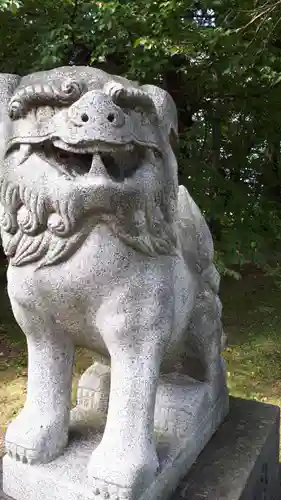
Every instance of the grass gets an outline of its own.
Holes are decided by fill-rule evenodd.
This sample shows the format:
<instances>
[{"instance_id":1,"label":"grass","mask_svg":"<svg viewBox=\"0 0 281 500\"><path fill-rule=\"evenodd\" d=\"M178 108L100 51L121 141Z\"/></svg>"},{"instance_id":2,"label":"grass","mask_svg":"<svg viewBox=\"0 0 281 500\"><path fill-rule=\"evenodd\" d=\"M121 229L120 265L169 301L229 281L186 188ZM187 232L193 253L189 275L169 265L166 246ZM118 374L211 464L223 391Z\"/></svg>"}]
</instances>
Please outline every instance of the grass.
<instances>
[{"instance_id":1,"label":"grass","mask_svg":"<svg viewBox=\"0 0 281 500\"><path fill-rule=\"evenodd\" d=\"M274 283L272 279L263 275L252 268L249 272L245 273L243 279L237 282L229 279L222 283L221 295L224 307L224 324L228 334L229 344L224 354L228 364L228 383L231 394L235 396L275 404L281 407L281 328L280 297L281 291Z\"/></svg>"},{"instance_id":2,"label":"grass","mask_svg":"<svg viewBox=\"0 0 281 500\"><path fill-rule=\"evenodd\" d=\"M256 400L281 406L281 329L280 296L281 290L277 288L271 278L266 277L256 270L247 268L243 273L243 280L235 281L229 278L222 281L221 296L224 307L224 321L225 329L228 333L229 343L224 355L228 363L228 383L231 395ZM24 337L14 320L10 308L5 288L5 271L0 265L0 301L2 308L0 315L0 426L3 434L9 421L13 419L21 408L25 399L27 375L26 367L27 363L27 355ZM92 353L82 350L78 350L76 356L73 383L73 403L75 399L75 392L79 376L87 366L91 364L93 357Z\"/></svg>"}]
</instances>

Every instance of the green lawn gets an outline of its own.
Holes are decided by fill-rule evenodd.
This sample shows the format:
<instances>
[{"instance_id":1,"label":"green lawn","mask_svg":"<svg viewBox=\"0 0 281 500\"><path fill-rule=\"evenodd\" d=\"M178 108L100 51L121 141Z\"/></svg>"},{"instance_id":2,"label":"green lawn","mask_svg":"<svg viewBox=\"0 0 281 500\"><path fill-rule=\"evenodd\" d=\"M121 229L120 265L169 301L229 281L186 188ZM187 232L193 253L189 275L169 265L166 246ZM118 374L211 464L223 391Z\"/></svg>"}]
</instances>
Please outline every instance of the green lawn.
<instances>
[{"instance_id":1,"label":"green lawn","mask_svg":"<svg viewBox=\"0 0 281 500\"><path fill-rule=\"evenodd\" d=\"M271 279L252 269L248 269L242 280L236 281L229 278L223 280L221 290L221 296L224 308L224 321L225 329L228 333L229 343L224 355L228 362L229 388L232 395L261 401L276 404L281 407L281 324L280 301L281 292ZM7 424L19 411L24 401L26 385L26 368L27 358L24 338L13 318L6 293L4 269L0 267L0 301L1 305L0 320L0 427L2 431L2 437ZM73 396L79 375L91 362L92 354L79 350L77 354L74 373Z\"/></svg>"},{"instance_id":2,"label":"green lawn","mask_svg":"<svg viewBox=\"0 0 281 500\"><path fill-rule=\"evenodd\" d=\"M279 405L281 408L281 310L280 306L281 290L274 283L272 279L252 270L245 275L241 281L225 280L222 284L221 295L224 307L224 320L225 328L228 334L229 344L224 355L228 362L229 388L232 395L261 401Z\"/></svg>"}]
</instances>

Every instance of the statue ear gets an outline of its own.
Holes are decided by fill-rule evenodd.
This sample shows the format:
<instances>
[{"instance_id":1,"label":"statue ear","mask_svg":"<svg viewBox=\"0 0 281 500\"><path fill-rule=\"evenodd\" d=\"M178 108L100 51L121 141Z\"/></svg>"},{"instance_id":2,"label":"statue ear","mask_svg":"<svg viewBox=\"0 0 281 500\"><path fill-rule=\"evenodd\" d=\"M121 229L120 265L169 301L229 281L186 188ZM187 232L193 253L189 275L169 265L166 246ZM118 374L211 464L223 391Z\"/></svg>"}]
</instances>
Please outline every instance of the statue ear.
<instances>
[{"instance_id":1,"label":"statue ear","mask_svg":"<svg viewBox=\"0 0 281 500\"><path fill-rule=\"evenodd\" d=\"M0 73L0 167L4 156L6 141L9 136L10 130L11 125L12 127L12 122L9 116L8 110L8 106L15 89L18 85L20 81L20 77L14 74L10 74Z\"/></svg>"},{"instance_id":2,"label":"statue ear","mask_svg":"<svg viewBox=\"0 0 281 500\"><path fill-rule=\"evenodd\" d=\"M173 150L174 150L177 144L178 140L178 128L177 111L176 106L172 98L169 93L159 87L152 85L142 85L141 89L148 93L152 99L156 108L159 119L162 125L162 129L168 140Z\"/></svg>"}]
</instances>

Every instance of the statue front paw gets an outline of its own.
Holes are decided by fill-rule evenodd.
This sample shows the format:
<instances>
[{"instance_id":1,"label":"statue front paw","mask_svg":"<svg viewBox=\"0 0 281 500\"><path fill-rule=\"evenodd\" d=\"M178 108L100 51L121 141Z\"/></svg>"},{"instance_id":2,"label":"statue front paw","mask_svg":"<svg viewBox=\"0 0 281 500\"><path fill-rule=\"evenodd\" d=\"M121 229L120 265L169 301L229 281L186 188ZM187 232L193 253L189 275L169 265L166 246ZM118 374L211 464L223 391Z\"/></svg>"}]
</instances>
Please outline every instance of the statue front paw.
<instances>
[{"instance_id":1,"label":"statue front paw","mask_svg":"<svg viewBox=\"0 0 281 500\"><path fill-rule=\"evenodd\" d=\"M68 426L64 421L57 418L53 415L44 416L37 412L31 412L24 409L8 427L5 438L5 445L8 455L14 459L22 462L31 464L40 463L48 463L61 454L67 443L68 439Z\"/></svg>"},{"instance_id":2,"label":"statue front paw","mask_svg":"<svg viewBox=\"0 0 281 500\"><path fill-rule=\"evenodd\" d=\"M153 450L136 450L127 448L126 452L123 450L114 449L114 445L108 447L101 443L93 453L88 466L88 479L92 486L93 490L100 491L102 497L107 498L111 497L116 499L128 498L129 500L135 497L136 492L143 491L151 485L155 478L159 470L159 463L157 455Z\"/></svg>"}]
</instances>

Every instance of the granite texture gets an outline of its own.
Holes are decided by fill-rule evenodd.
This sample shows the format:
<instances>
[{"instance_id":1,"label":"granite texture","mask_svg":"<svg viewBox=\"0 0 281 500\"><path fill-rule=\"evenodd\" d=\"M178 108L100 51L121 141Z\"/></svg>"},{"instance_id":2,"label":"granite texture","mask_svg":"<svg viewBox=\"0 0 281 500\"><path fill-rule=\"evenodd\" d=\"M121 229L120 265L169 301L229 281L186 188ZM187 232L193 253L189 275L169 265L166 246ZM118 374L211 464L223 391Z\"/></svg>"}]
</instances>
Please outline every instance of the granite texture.
<instances>
[{"instance_id":1,"label":"granite texture","mask_svg":"<svg viewBox=\"0 0 281 500\"><path fill-rule=\"evenodd\" d=\"M279 451L279 408L269 405L245 400L230 398L230 411L224 422L214 435L184 478L171 498L173 500L281 500L280 469L278 461ZM8 500L7 496L2 493L0 481L0 500ZM31 500L22 493L19 500ZM0 462L0 477L1 475L1 460ZM160 495L159 500L163 499Z\"/></svg>"},{"instance_id":2,"label":"granite texture","mask_svg":"<svg viewBox=\"0 0 281 500\"><path fill-rule=\"evenodd\" d=\"M108 368L95 367L86 373L80 385L90 379L89 410L86 414L80 399L74 420L79 423L80 416L94 424L106 413L106 423L100 439L92 442L82 479L89 491L101 493L107 499L109 484L114 496L135 500L166 484L166 492L174 488L186 467L190 466L229 410L225 371L221 355L224 339L219 296L219 275L213 263L214 252L211 234L199 209L183 186L178 186L177 163L173 148L177 134L177 114L173 100L164 90L150 85L141 86L94 68L82 67L65 67L21 77L14 75L0 75L1 139L0 197L1 233L4 250L9 260L8 291L15 318L26 336L28 347L28 384L26 401L23 410L9 426L6 434L5 487L8 491L13 482L25 480L28 493L31 486L23 470L32 470L33 474L47 463L52 470L58 460L73 471L64 486L72 491L80 454L73 452L69 463L65 452L69 439L71 386L74 351L76 346L92 349L110 360L110 382ZM154 422L157 433L166 440L171 436L173 452L169 451L167 464L159 460L159 444L155 436ZM50 494L44 485L41 496ZM38 484L34 496L40 491Z\"/></svg>"}]
</instances>

